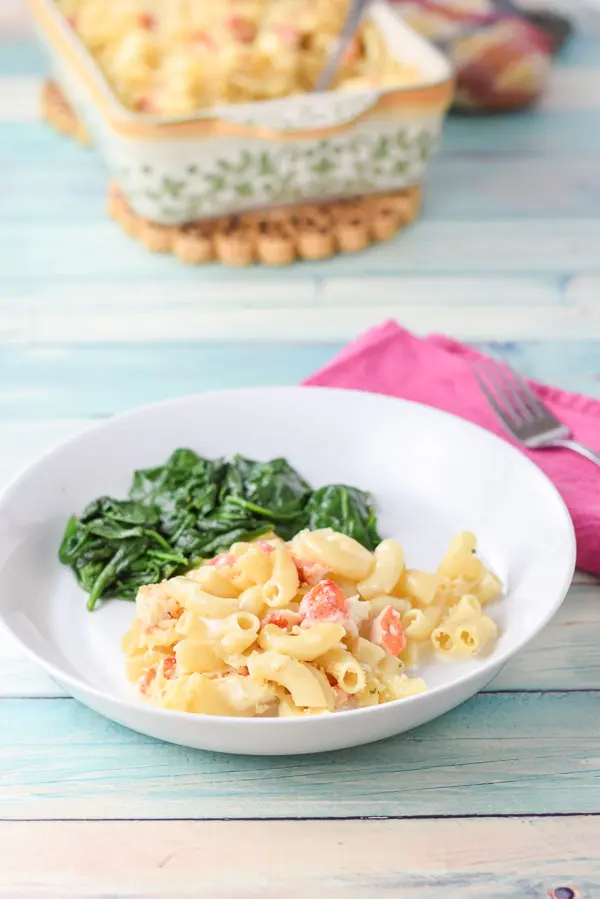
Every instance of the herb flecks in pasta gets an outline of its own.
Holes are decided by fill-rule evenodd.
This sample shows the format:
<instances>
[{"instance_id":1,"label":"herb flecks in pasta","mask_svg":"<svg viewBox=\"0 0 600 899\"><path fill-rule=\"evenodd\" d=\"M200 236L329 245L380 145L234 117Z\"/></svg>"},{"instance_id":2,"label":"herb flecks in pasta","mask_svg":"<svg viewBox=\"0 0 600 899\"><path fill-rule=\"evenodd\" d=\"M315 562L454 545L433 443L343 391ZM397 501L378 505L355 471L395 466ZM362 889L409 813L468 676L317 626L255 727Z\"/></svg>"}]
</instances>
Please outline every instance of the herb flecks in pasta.
<instances>
[{"instance_id":1,"label":"herb flecks in pasta","mask_svg":"<svg viewBox=\"0 0 600 899\"><path fill-rule=\"evenodd\" d=\"M256 541L235 543L230 549L183 576L140 587L136 598L137 616L122 642L127 674L141 698L157 706L187 712L231 716L302 716L350 710L409 697L427 690L423 678L405 673L429 655L460 660L472 657L495 642L498 631L495 621L483 612L483 604L499 595L501 583L474 555L475 537L466 532L454 539L436 574L434 596L430 596L432 581L419 571L406 579L403 549L393 540L382 541L372 553L351 537L328 528L302 531L288 542L272 534Z\"/></svg>"},{"instance_id":2,"label":"herb flecks in pasta","mask_svg":"<svg viewBox=\"0 0 600 899\"><path fill-rule=\"evenodd\" d=\"M285 459L257 462L238 455L231 460L202 458L190 449L177 449L164 465L135 472L127 501L103 497L89 504L79 518L73 516L68 522L59 553L60 560L72 568L81 587L89 594L88 607L92 610L99 599L110 597L133 601L140 587L183 574L201 560L227 550L236 542L253 540L272 531L286 541L306 527L330 527L355 538L369 550L373 550L380 541L371 496L353 487L331 485L315 491ZM273 608L285 604L275 585L267 586ZM320 568L316 559L304 573L308 579L320 579ZM229 589L226 580L219 589Z\"/></svg>"},{"instance_id":3,"label":"herb flecks in pasta","mask_svg":"<svg viewBox=\"0 0 600 899\"><path fill-rule=\"evenodd\" d=\"M160 0L57 0L58 7L96 60L124 105L139 112L167 116L183 116L214 105L244 103L294 95L312 90L344 21L349 0L218 0L212 2ZM334 87L346 90L413 84L420 77L417 69L392 58L384 37L370 21L365 21L348 47L335 78Z\"/></svg>"}]
</instances>

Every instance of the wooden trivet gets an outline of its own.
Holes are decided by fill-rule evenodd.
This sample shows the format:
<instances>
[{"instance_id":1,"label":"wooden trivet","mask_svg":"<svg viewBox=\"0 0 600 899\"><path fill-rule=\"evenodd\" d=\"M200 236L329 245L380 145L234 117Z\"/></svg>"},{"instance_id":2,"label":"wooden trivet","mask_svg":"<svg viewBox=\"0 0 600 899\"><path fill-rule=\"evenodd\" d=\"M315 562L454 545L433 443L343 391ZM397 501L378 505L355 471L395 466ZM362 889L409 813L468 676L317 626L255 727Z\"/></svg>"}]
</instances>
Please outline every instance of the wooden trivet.
<instances>
[{"instance_id":1,"label":"wooden trivet","mask_svg":"<svg viewBox=\"0 0 600 899\"><path fill-rule=\"evenodd\" d=\"M214 260L232 266L243 266L258 262L267 265L284 266L298 259L313 260L323 259L338 253L361 251L373 243L390 239L417 217L420 208L421 191L418 186L397 192L315 204L304 204L239 215L232 215L175 226L160 225L139 217L129 206L118 186L113 184L109 194L109 214L132 236L153 252L173 252L182 262L195 264ZM55 129L74 138L86 146L90 143L90 137L54 81L46 81L42 93L42 111L45 118Z\"/></svg>"},{"instance_id":2,"label":"wooden trivet","mask_svg":"<svg viewBox=\"0 0 600 899\"><path fill-rule=\"evenodd\" d=\"M56 130L75 139L84 146L89 146L91 141L87 131L76 115L64 96L62 92L55 82L48 80L43 85L41 96L41 109L43 118Z\"/></svg>"},{"instance_id":3,"label":"wooden trivet","mask_svg":"<svg viewBox=\"0 0 600 899\"><path fill-rule=\"evenodd\" d=\"M298 259L315 260L326 258L336 253L358 252L375 242L388 240L416 218L420 207L421 191L417 186L399 192L317 204L305 204L193 222L179 226L160 225L141 218L131 209L117 185L112 185L109 196L109 214L132 236L153 252L172 252L183 262L192 264L214 261L233 266L245 266L256 262L277 266L287 265Z\"/></svg>"}]
</instances>

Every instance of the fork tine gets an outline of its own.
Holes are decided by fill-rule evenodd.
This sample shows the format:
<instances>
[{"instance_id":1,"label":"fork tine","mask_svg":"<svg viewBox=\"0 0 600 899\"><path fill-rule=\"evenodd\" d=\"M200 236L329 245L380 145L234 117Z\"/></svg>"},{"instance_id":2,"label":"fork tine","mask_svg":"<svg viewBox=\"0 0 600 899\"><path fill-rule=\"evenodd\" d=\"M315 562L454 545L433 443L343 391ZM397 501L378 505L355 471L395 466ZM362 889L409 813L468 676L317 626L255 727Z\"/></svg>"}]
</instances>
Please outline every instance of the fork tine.
<instances>
[{"instance_id":1,"label":"fork tine","mask_svg":"<svg viewBox=\"0 0 600 899\"><path fill-rule=\"evenodd\" d=\"M479 369L481 374L485 379L490 390L495 394L496 402L501 408L504 418L510 419L510 423L516 427L523 421L523 419L511 397L504 387L501 379L499 378L497 368L495 363L489 360L483 360L480 364Z\"/></svg>"},{"instance_id":2,"label":"fork tine","mask_svg":"<svg viewBox=\"0 0 600 899\"><path fill-rule=\"evenodd\" d=\"M497 400L495 395L486 382L480 363L476 363L473 367L473 373L484 395L503 426L511 435L515 436L514 432L508 417L508 413L504 411L502 407Z\"/></svg>"},{"instance_id":3,"label":"fork tine","mask_svg":"<svg viewBox=\"0 0 600 899\"><path fill-rule=\"evenodd\" d=\"M519 381L515 379L516 372L507 364L502 363L495 360L491 360L490 365L498 376L504 386L505 391L507 391L520 412L522 418L529 422L535 421L539 416L539 412L533 407L533 401L528 405L526 400L531 398L527 393L523 396L524 391L519 391Z\"/></svg>"},{"instance_id":4,"label":"fork tine","mask_svg":"<svg viewBox=\"0 0 600 899\"><path fill-rule=\"evenodd\" d=\"M522 393L528 400L531 406L538 416L546 415L548 411L542 402L538 398L531 388L517 370L513 369L510 365L506 364L506 367L510 372L517 383L521 388Z\"/></svg>"}]
</instances>

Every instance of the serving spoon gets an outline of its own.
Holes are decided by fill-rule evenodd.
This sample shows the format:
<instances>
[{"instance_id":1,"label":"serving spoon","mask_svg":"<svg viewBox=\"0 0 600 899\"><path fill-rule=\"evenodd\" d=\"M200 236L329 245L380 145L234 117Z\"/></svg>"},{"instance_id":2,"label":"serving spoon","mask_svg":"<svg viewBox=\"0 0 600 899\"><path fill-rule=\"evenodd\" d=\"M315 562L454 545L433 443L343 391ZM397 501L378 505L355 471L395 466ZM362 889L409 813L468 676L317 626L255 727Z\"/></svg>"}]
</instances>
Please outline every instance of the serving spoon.
<instances>
[{"instance_id":1,"label":"serving spoon","mask_svg":"<svg viewBox=\"0 0 600 899\"><path fill-rule=\"evenodd\" d=\"M315 92L322 92L328 89L337 71L344 53L355 34L365 13L373 0L352 0L342 28L331 49L325 66L319 77L313 90Z\"/></svg>"}]
</instances>

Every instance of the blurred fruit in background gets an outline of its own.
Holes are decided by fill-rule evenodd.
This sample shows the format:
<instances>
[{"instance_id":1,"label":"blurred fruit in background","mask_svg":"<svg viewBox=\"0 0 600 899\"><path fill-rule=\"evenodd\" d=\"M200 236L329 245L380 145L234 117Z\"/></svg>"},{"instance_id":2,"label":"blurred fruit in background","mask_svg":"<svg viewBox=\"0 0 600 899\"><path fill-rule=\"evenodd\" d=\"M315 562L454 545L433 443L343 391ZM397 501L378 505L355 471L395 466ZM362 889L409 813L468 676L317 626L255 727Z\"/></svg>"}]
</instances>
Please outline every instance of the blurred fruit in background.
<instances>
[{"instance_id":1,"label":"blurred fruit in background","mask_svg":"<svg viewBox=\"0 0 600 899\"><path fill-rule=\"evenodd\" d=\"M509 0L396 0L401 14L413 28L445 50L454 63L457 79L455 110L473 113L490 113L521 109L535 104L546 88L552 57L572 33L570 24L564 17L541 9L532 13L520 10Z\"/></svg>"}]
</instances>

